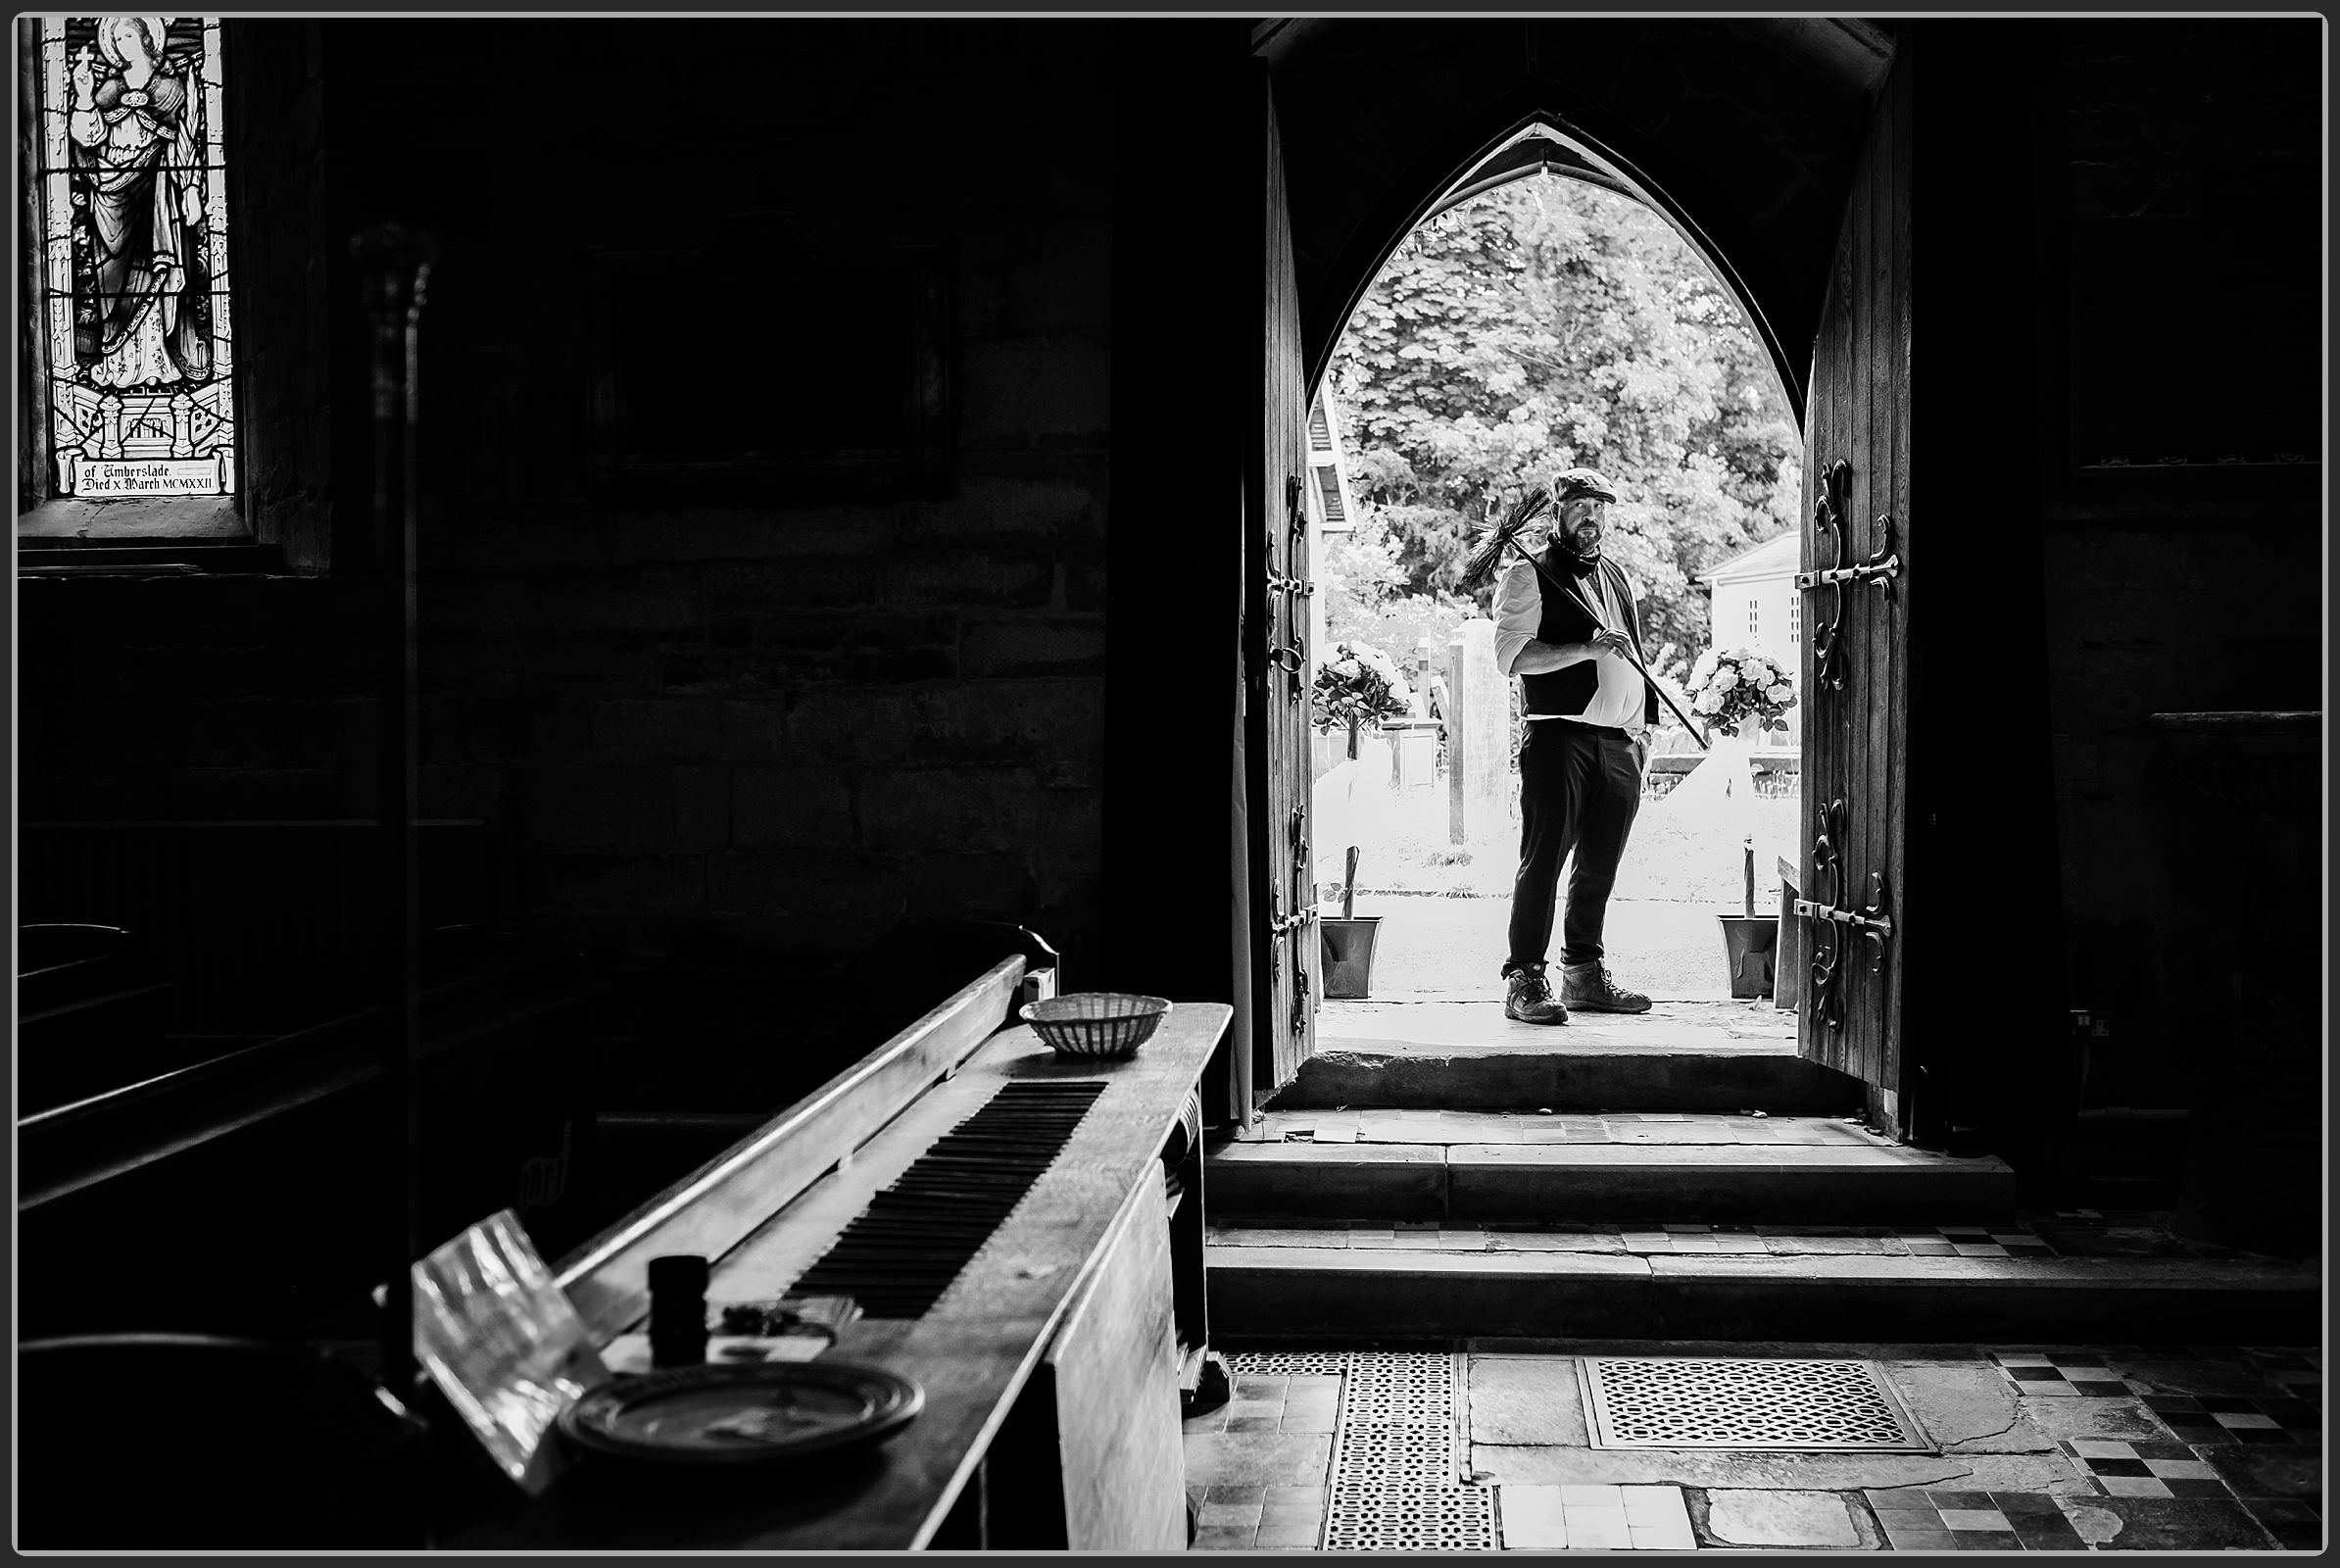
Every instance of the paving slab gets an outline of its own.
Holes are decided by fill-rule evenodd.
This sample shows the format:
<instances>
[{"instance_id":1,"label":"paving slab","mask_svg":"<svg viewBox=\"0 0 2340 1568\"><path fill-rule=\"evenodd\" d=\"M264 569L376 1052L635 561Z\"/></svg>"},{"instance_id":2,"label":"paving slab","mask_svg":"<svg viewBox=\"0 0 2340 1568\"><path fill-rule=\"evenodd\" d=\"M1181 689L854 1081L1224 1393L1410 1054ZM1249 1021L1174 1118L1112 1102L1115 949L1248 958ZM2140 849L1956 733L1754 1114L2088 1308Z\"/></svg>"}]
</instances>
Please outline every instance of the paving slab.
<instances>
[{"instance_id":1,"label":"paving slab","mask_svg":"<svg viewBox=\"0 0 2340 1568\"><path fill-rule=\"evenodd\" d=\"M2054 1450L2034 1453L1993 1453L1968 1452L1944 1456L1955 1459L1965 1471L1953 1484L1978 1492L2067 1494L2092 1494L2096 1489L2090 1478L2065 1454Z\"/></svg>"},{"instance_id":2,"label":"paving slab","mask_svg":"<svg viewBox=\"0 0 2340 1568\"><path fill-rule=\"evenodd\" d=\"M1570 1545L1560 1489L1556 1486L1528 1485L1501 1489L1498 1504L1501 1547L1508 1550L1564 1550Z\"/></svg>"},{"instance_id":3,"label":"paving slab","mask_svg":"<svg viewBox=\"0 0 2340 1568\"><path fill-rule=\"evenodd\" d=\"M2320 1504L2322 1497L2323 1451L2320 1447L2275 1446L2208 1443L2195 1449L2238 1496L2249 1498L2273 1497L2309 1500Z\"/></svg>"},{"instance_id":4,"label":"paving slab","mask_svg":"<svg viewBox=\"0 0 2340 1568\"><path fill-rule=\"evenodd\" d=\"M2139 1399L2075 1396L2025 1400L2026 1414L2040 1432L2057 1439L2151 1439L2168 1437L2167 1429Z\"/></svg>"},{"instance_id":5,"label":"paving slab","mask_svg":"<svg viewBox=\"0 0 2340 1568\"><path fill-rule=\"evenodd\" d=\"M1270 1487L1265 1490L1261 1518L1254 1544L1257 1547L1314 1549L1321 1539L1330 1490L1323 1487Z\"/></svg>"},{"instance_id":6,"label":"paving slab","mask_svg":"<svg viewBox=\"0 0 2340 1568\"><path fill-rule=\"evenodd\" d=\"M2092 1547L2110 1541L2123 1529L2125 1523L2119 1514L2103 1505L2112 1499L2091 1495L2086 1500L2065 1499L2062 1504L2065 1515L2084 1543Z\"/></svg>"},{"instance_id":7,"label":"paving slab","mask_svg":"<svg viewBox=\"0 0 2340 1568\"><path fill-rule=\"evenodd\" d=\"M1472 1442L1492 1445L1588 1445L1590 1441L1576 1361L1572 1358L1474 1356L1468 1366L1470 1436Z\"/></svg>"},{"instance_id":8,"label":"paving slab","mask_svg":"<svg viewBox=\"0 0 2340 1568\"><path fill-rule=\"evenodd\" d=\"M1834 1492L1719 1489L1708 1492L1708 1530L1718 1545L1734 1546L1853 1547L1862 1542L1844 1498Z\"/></svg>"},{"instance_id":9,"label":"paving slab","mask_svg":"<svg viewBox=\"0 0 2340 1568\"><path fill-rule=\"evenodd\" d=\"M1657 1485L1762 1490L1835 1490L1945 1485L1962 1481L1970 1472L1964 1460L1926 1455L1807 1452L1757 1453L1684 1449L1605 1449L1553 1446L1472 1445L1472 1465L1498 1485Z\"/></svg>"},{"instance_id":10,"label":"paving slab","mask_svg":"<svg viewBox=\"0 0 2340 1568\"><path fill-rule=\"evenodd\" d=\"M1886 1360L1882 1368L1906 1406L1936 1445L1952 1451L2018 1452L2054 1450L2054 1441L2026 1420L2011 1384L1993 1365L1976 1362L1952 1363Z\"/></svg>"},{"instance_id":11,"label":"paving slab","mask_svg":"<svg viewBox=\"0 0 2340 1568\"><path fill-rule=\"evenodd\" d=\"M2237 1502L2218 1499L2117 1497L2096 1498L2083 1505L2067 1505L2067 1512L2081 1535L2102 1549L2198 1552L2228 1549L2274 1550L2275 1539ZM2085 1524L2078 1515L2090 1516Z\"/></svg>"},{"instance_id":12,"label":"paving slab","mask_svg":"<svg viewBox=\"0 0 2340 1568\"><path fill-rule=\"evenodd\" d=\"M2284 1388L2263 1370L2235 1356L2174 1355L2148 1350L2123 1348L2106 1352L2107 1369L2131 1384L2134 1393L2185 1396L2225 1396L2258 1398L2283 1397Z\"/></svg>"},{"instance_id":13,"label":"paving slab","mask_svg":"<svg viewBox=\"0 0 2340 1568\"><path fill-rule=\"evenodd\" d=\"M1329 1486L1332 1435L1246 1432L1218 1433L1189 1433L1184 1439L1186 1484L1190 1489L1222 1486Z\"/></svg>"}]
</instances>

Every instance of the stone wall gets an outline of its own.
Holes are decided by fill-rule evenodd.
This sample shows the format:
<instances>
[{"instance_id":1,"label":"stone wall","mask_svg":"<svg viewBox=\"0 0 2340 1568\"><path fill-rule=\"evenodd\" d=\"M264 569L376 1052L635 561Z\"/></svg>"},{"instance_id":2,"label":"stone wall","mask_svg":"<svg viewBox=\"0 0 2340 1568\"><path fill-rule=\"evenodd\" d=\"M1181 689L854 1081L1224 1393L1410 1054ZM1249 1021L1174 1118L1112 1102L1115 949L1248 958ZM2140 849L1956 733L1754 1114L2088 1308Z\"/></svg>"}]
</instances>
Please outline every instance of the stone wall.
<instances>
[{"instance_id":1,"label":"stone wall","mask_svg":"<svg viewBox=\"0 0 2340 1568\"><path fill-rule=\"evenodd\" d=\"M2031 62L2037 114L2034 192L2041 237L2039 455L2050 705L2070 1003L2112 1013L2117 1049L2130 1054L2128 1084L2142 1103L2188 1104L2201 1063L2190 1060L2206 993L2224 983L2187 960L2216 912L2180 904L2149 798L2156 752L2152 712L2321 707L2325 577L2320 505L2322 410L2316 380L2321 155L2318 24L2165 19L2055 23ZM2238 823L2201 822L2202 833L2240 832Z\"/></svg>"},{"instance_id":2,"label":"stone wall","mask_svg":"<svg viewBox=\"0 0 2340 1568\"><path fill-rule=\"evenodd\" d=\"M494 820L521 845L525 921L603 956L619 996L599 1021L609 1102L735 1108L809 1083L875 1040L821 1036L810 1016L845 1011L833 977L903 916L956 915L1024 921L1083 962L1098 927L1113 133L1111 29L1087 23L598 23L257 22L254 60L298 61L312 26L325 85L313 156L331 169L319 257L287 257L294 235L253 241L276 282L321 272L328 362L280 297L252 301L239 351L263 419L286 418L259 481L274 504L330 506L333 575L27 581L24 812L28 818L363 816L373 807L371 591L362 575L370 485L364 328L342 246L361 225L392 219L429 229L440 249L422 320L421 718L425 813ZM809 243L939 246L958 417L947 480L912 497L614 497L594 482L590 280L596 249L690 242L740 211L776 214ZM740 312L820 313L822 299L761 299L717 277L675 276L689 329L720 335ZM243 172L249 205L308 186L311 160L263 152ZM331 462L296 406L313 378L332 389Z\"/></svg>"}]
</instances>

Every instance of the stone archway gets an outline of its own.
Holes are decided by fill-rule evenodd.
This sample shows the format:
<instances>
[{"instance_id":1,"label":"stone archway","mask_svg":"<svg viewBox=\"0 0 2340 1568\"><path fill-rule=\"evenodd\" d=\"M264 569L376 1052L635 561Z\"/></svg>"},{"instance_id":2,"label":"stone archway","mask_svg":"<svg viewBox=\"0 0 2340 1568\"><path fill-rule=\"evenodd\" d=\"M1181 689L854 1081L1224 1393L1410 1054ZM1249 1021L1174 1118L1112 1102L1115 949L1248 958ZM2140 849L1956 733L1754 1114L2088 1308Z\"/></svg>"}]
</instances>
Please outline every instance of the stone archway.
<instances>
[{"instance_id":1,"label":"stone archway","mask_svg":"<svg viewBox=\"0 0 2340 1568\"><path fill-rule=\"evenodd\" d=\"M1628 179L1727 275L1766 336L1800 417L1808 365L1838 224L1860 149L1867 106L1892 62L1892 36L1869 24L1828 19L1525 19L1459 22L1437 19L1286 19L1253 28L1252 51L1268 64L1285 137L1308 385L1314 388L1353 305L1398 241L1530 124L1546 124Z\"/></svg>"},{"instance_id":2,"label":"stone archway","mask_svg":"<svg viewBox=\"0 0 2340 1568\"><path fill-rule=\"evenodd\" d=\"M1731 69L1728 80L1703 78L1718 40L1752 44L1746 29L1650 23L1637 31L1593 24L1533 24L1507 38L1463 27L1417 32L1364 24L1341 31L1283 23L1256 30L1253 48L1268 60L1285 128L1294 253L1319 259L1313 298L1303 269L1301 306L1307 383L1311 393L1328 371L1334 346L1368 285L1408 234L1438 212L1515 178L1548 171L1625 195L1665 219L1738 304L1769 357L1800 429L1815 375L1838 380L1848 372L1815 302L1840 313L1853 307L1840 282L1846 206L1820 195L1847 149L1858 159L1838 195L1857 206L1873 167L1871 103L1891 66L1890 43L1863 29L1768 37L1772 72ZM1672 63L1671 95L1608 95L1544 65L1549 44L1585 39L1625 68L1659 53ZM1768 125L1752 161L1777 163L1778 189L1696 176L1694 167L1733 160L1713 138L1718 104ZM1900 1057L1892 1046L1834 1051L1839 1010L1831 988L1828 1034L1804 1041L1804 1054L1849 1069L1874 1056L1884 1066L1861 1069L1889 1126L1906 1126L1894 1106ZM1358 147L1415 136L1413 156L1369 198L1347 145L1323 133L1343 122ZM1781 117L1779 100L1805 92L1816 74L1846 93L1850 134ZM1874 858L1899 884L1901 808L1872 804L1860 875ZM1397 83L1449 89L1442 102L1412 95L1396 128L1358 117L1357 106L1389 99L1374 88ZM1344 195L1316 200L1303 181L1312 151L1329 173L1349 172ZM1834 875L1843 834L1815 839L1809 820L1802 837ZM1828 950L1873 932L1857 920L1848 928L1819 925L1815 942ZM1891 727L1852 756L1902 754L1902 731ZM1813 40L1858 46L1858 58L1813 62ZM1864 1027L1898 1042L1897 1014L1888 1006ZM1310 241L1312 216L1325 235L1348 221L1337 245ZM1688 135L1680 123L1701 104L1710 122ZM1906 452L1888 439L1889 466L1906 479ZM1862 795L1872 773L1857 765L1858 781L1828 786ZM1799 690L1816 695L1814 661L1807 656ZM1839 889L1828 895L1832 913L1855 909ZM1831 453L1807 452L1808 469L1827 465ZM1454 69L1476 50L1479 72ZM1783 219L1795 207L1808 221L1798 228ZM1805 512L1810 513L1817 477L1808 474ZM1816 344L1811 360L1789 346ZM1795 879L1809 890L1811 866Z\"/></svg>"}]
</instances>

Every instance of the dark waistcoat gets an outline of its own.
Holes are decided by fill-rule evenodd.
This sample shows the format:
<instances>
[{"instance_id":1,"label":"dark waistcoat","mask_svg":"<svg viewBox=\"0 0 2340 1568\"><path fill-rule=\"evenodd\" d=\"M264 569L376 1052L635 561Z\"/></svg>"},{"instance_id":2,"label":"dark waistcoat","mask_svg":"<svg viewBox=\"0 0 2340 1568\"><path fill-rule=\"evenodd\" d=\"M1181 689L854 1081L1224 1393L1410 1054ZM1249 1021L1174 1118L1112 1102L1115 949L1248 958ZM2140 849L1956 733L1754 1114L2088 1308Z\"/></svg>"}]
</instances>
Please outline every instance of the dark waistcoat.
<instances>
[{"instance_id":1,"label":"dark waistcoat","mask_svg":"<svg viewBox=\"0 0 2340 1568\"><path fill-rule=\"evenodd\" d=\"M1553 576L1574 585L1578 594L1562 592L1539 570L1535 578L1542 600L1537 639L1550 644L1586 643L1598 627L1583 604L1599 605L1600 596L1592 577L1576 578L1554 545L1546 549L1541 564ZM1587 661L1560 670L1521 676L1526 713L1569 716L1582 715L1598 689L1597 661ZM1626 612L1624 631L1645 662L1636 609L1621 569L1604 558L1594 566ZM1658 698L1645 679L1643 723L1656 724Z\"/></svg>"}]
</instances>

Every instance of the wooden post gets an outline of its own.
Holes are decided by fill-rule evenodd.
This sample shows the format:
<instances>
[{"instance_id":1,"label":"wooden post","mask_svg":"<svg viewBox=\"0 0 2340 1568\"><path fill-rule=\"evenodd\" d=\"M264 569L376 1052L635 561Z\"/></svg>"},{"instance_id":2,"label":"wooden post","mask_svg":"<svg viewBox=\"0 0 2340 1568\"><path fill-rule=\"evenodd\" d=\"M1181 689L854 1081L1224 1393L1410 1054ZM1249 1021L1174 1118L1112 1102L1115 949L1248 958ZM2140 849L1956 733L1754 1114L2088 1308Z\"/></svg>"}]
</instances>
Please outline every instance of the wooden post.
<instances>
[{"instance_id":1,"label":"wooden post","mask_svg":"<svg viewBox=\"0 0 2340 1568\"><path fill-rule=\"evenodd\" d=\"M1463 689L1464 643L1459 629L1446 650L1445 671L1447 694L1443 715L1448 778L1449 842L1459 846L1467 841L1463 733L1464 729L1464 711L1460 699Z\"/></svg>"},{"instance_id":2,"label":"wooden post","mask_svg":"<svg viewBox=\"0 0 2340 1568\"><path fill-rule=\"evenodd\" d=\"M1493 621L1474 618L1462 624L1449 649L1449 694L1450 841L1459 844L1491 841L1501 836L1507 821L1509 756L1508 683L1495 664Z\"/></svg>"},{"instance_id":3,"label":"wooden post","mask_svg":"<svg viewBox=\"0 0 2340 1568\"><path fill-rule=\"evenodd\" d=\"M415 827L417 783L414 536L415 512L416 329L432 254L428 238L390 223L364 231L350 243L372 331L373 515L380 681L379 812L381 827L380 884L382 979L381 1092L384 1142L382 1260L386 1272L380 1353L380 1384L402 1401L410 1397L414 1379L411 1263L418 1254L415 1161L417 1123L414 1070L418 1041L419 946Z\"/></svg>"}]
</instances>

